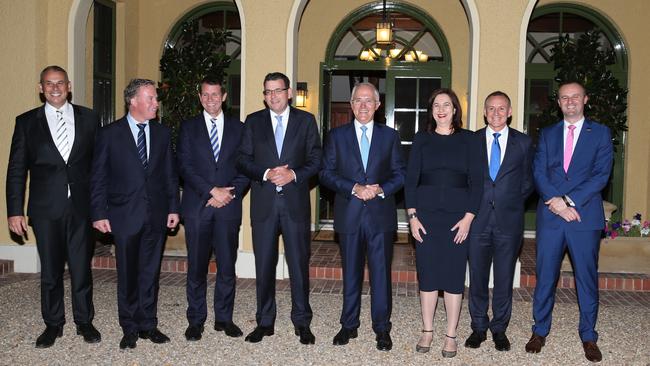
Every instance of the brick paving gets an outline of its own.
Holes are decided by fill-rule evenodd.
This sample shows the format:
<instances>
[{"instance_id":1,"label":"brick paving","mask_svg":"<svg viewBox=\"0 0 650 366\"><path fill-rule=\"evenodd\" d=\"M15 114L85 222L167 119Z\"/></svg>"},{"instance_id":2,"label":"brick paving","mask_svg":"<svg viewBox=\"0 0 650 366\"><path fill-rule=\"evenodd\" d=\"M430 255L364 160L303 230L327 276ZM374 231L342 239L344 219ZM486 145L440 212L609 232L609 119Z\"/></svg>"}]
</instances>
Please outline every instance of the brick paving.
<instances>
[{"instance_id":1,"label":"brick paving","mask_svg":"<svg viewBox=\"0 0 650 366\"><path fill-rule=\"evenodd\" d=\"M640 306L650 309L650 292L635 292L619 290L600 291L600 305L621 305ZM342 295L343 285L341 280L321 279L311 279L310 284L310 293L315 294L329 294ZM418 297L417 283L401 282L393 282L393 295L397 297ZM93 278L95 286L99 286L103 283L117 283L117 272L109 269L93 269ZM161 273L160 284L164 286L172 286L185 287L186 274L178 272ZM0 287L22 281L40 279L40 274L13 273L0 277ZM556 294L556 303L562 303L573 304L577 303L575 290L567 288L558 288ZM520 302L532 302L534 288L526 287L513 289L513 300ZM237 279L237 290L255 289L255 279ZM290 292L289 280L277 280L276 285L276 291ZM362 295L370 295L370 290L368 282L363 283ZM215 274L208 274L208 283L210 288L214 287ZM64 280L70 280L67 271ZM464 296L467 297L467 290Z\"/></svg>"}]
</instances>

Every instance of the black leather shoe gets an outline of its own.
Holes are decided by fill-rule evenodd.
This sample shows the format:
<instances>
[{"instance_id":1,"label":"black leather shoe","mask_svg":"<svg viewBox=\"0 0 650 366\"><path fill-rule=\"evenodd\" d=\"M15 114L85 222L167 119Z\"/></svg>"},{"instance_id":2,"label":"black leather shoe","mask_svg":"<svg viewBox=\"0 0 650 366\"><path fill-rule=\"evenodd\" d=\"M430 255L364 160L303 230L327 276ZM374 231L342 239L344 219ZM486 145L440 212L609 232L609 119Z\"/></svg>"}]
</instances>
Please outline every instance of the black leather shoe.
<instances>
[{"instance_id":1,"label":"black leather shoe","mask_svg":"<svg viewBox=\"0 0 650 366\"><path fill-rule=\"evenodd\" d=\"M342 327L338 333L336 335L333 340L333 345L345 345L349 343L349 339L353 339L358 337L358 333L357 329L349 329Z\"/></svg>"},{"instance_id":2,"label":"black leather shoe","mask_svg":"<svg viewBox=\"0 0 650 366\"><path fill-rule=\"evenodd\" d=\"M138 339L138 334L134 332L135 333L124 334L119 344L119 348L122 349L130 348L132 349L136 347L136 343Z\"/></svg>"},{"instance_id":3,"label":"black leather shoe","mask_svg":"<svg viewBox=\"0 0 650 366\"><path fill-rule=\"evenodd\" d=\"M393 346L392 340L388 331L383 332L379 333L376 336L376 348L381 351L390 351L392 348L392 344Z\"/></svg>"},{"instance_id":4,"label":"black leather shoe","mask_svg":"<svg viewBox=\"0 0 650 366\"><path fill-rule=\"evenodd\" d=\"M217 331L224 331L227 336L232 337L239 337L243 335L242 331L237 325L232 322L215 322L214 329Z\"/></svg>"},{"instance_id":5,"label":"black leather shoe","mask_svg":"<svg viewBox=\"0 0 650 366\"><path fill-rule=\"evenodd\" d=\"M245 341L248 342L252 343L256 343L260 342L263 338L265 336L270 336L274 334L274 328L272 327L257 326L253 331L246 336Z\"/></svg>"},{"instance_id":6,"label":"black leather shoe","mask_svg":"<svg viewBox=\"0 0 650 366\"><path fill-rule=\"evenodd\" d=\"M495 349L498 351L508 351L511 349L511 345L509 340L505 332L500 332L492 334L492 337L495 345Z\"/></svg>"},{"instance_id":7,"label":"black leather shoe","mask_svg":"<svg viewBox=\"0 0 650 366\"><path fill-rule=\"evenodd\" d=\"M101 341L101 335L99 331L94 327L92 323L85 324L81 324L77 325L77 329L76 331L77 335L82 335L86 343L97 343Z\"/></svg>"},{"instance_id":8,"label":"black leather shoe","mask_svg":"<svg viewBox=\"0 0 650 366\"><path fill-rule=\"evenodd\" d=\"M479 348L482 342L486 340L486 332L474 331L470 335L465 342L465 347L470 348Z\"/></svg>"},{"instance_id":9,"label":"black leather shoe","mask_svg":"<svg viewBox=\"0 0 650 366\"><path fill-rule=\"evenodd\" d=\"M315 337L308 326L301 326L299 327L295 327L295 335L299 336L300 342L302 344L308 345L309 344L315 344Z\"/></svg>"},{"instance_id":10,"label":"black leather shoe","mask_svg":"<svg viewBox=\"0 0 650 366\"><path fill-rule=\"evenodd\" d=\"M189 325L186 330L185 332L185 336L186 340L191 341L197 341L201 339L202 337L202 333L204 329L203 325Z\"/></svg>"},{"instance_id":11,"label":"black leather shoe","mask_svg":"<svg viewBox=\"0 0 650 366\"><path fill-rule=\"evenodd\" d=\"M585 341L587 342L583 342L583 347L585 354L586 359L592 362L600 362L602 359L602 354L596 342L592 341Z\"/></svg>"},{"instance_id":12,"label":"black leather shoe","mask_svg":"<svg viewBox=\"0 0 650 366\"><path fill-rule=\"evenodd\" d=\"M63 326L53 326L47 325L46 328L41 335L37 338L35 348L47 348L52 346L55 342L56 338L62 337L63 331Z\"/></svg>"},{"instance_id":13,"label":"black leather shoe","mask_svg":"<svg viewBox=\"0 0 650 366\"><path fill-rule=\"evenodd\" d=\"M545 345L545 337L533 333L530 339L526 345L525 344L525 349L527 353L537 353L541 352L542 347Z\"/></svg>"},{"instance_id":14,"label":"black leather shoe","mask_svg":"<svg viewBox=\"0 0 650 366\"><path fill-rule=\"evenodd\" d=\"M154 343L159 344L170 342L170 341L169 337L162 333L158 328L154 328L154 329L146 331L140 331L139 334L139 338L145 339L149 339L150 341Z\"/></svg>"}]
</instances>

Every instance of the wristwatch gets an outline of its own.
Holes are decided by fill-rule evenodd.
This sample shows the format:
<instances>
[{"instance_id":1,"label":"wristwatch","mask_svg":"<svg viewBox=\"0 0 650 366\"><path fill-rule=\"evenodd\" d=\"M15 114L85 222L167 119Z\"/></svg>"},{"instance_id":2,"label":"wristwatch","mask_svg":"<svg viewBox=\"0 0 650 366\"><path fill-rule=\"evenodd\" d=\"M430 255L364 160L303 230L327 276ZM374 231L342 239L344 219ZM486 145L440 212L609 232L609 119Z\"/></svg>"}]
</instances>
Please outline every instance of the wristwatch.
<instances>
[{"instance_id":1,"label":"wristwatch","mask_svg":"<svg viewBox=\"0 0 650 366\"><path fill-rule=\"evenodd\" d=\"M415 218L417 218L417 214L418 213L414 212L407 215L407 216L409 220Z\"/></svg>"}]
</instances>

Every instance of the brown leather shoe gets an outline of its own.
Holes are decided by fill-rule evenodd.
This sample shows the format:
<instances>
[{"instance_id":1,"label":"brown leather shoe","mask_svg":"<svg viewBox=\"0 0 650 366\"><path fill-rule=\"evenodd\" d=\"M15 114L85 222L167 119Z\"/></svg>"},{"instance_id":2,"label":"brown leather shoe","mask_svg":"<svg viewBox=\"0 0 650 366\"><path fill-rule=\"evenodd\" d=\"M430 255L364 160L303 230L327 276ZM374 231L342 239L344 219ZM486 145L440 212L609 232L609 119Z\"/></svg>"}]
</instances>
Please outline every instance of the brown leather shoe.
<instances>
[{"instance_id":1,"label":"brown leather shoe","mask_svg":"<svg viewBox=\"0 0 650 366\"><path fill-rule=\"evenodd\" d=\"M525 349L527 353L539 353L544 345L545 345L545 337L541 336L538 335L533 333L530 339L526 345L525 344Z\"/></svg>"},{"instance_id":2,"label":"brown leather shoe","mask_svg":"<svg viewBox=\"0 0 650 366\"><path fill-rule=\"evenodd\" d=\"M586 341L588 342L583 342L583 347L585 354L586 359L592 362L600 362L602 359L602 354L597 345L596 342L592 341Z\"/></svg>"}]
</instances>

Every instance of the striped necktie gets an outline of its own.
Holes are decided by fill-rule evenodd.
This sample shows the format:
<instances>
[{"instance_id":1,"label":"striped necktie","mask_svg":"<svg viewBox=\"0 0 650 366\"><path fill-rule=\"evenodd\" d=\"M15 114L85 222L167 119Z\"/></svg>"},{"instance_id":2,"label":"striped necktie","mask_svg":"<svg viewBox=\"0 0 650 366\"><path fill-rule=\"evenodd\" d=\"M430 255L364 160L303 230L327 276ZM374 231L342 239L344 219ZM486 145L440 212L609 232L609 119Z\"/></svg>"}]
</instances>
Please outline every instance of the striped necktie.
<instances>
[{"instance_id":1,"label":"striped necktie","mask_svg":"<svg viewBox=\"0 0 650 366\"><path fill-rule=\"evenodd\" d=\"M56 113L58 124L57 122L56 137L56 146L62 157L67 164L70 152L70 147L67 130L63 116L63 112L57 109Z\"/></svg>"},{"instance_id":2,"label":"striped necktie","mask_svg":"<svg viewBox=\"0 0 650 366\"><path fill-rule=\"evenodd\" d=\"M220 145L218 135L217 127L215 118L210 119L212 126L211 124L210 138L211 143L214 159L216 163L218 160L220 149Z\"/></svg>"},{"instance_id":3,"label":"striped necktie","mask_svg":"<svg viewBox=\"0 0 650 366\"><path fill-rule=\"evenodd\" d=\"M136 124L139 129L137 143L138 154L145 170L148 168L147 149L145 131L146 123L138 123Z\"/></svg>"}]
</instances>

